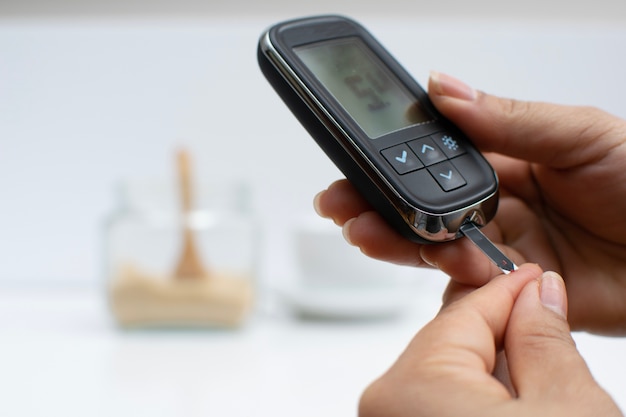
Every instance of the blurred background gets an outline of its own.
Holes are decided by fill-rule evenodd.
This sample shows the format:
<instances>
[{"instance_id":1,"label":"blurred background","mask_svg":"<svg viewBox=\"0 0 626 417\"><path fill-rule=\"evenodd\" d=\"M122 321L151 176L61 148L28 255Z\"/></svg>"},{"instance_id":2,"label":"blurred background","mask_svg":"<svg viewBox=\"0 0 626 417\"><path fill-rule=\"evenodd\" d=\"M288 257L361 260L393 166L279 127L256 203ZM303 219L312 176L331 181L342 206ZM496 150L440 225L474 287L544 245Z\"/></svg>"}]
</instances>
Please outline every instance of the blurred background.
<instances>
[{"instance_id":1,"label":"blurred background","mask_svg":"<svg viewBox=\"0 0 626 417\"><path fill-rule=\"evenodd\" d=\"M132 415L148 412L155 416L204 415L246 416L254 414L313 416L355 414L360 391L393 362L415 332L436 313L446 278L435 271L420 271L374 263L341 242L340 229L312 217L312 197L341 175L295 120L261 75L256 62L256 40L269 25L284 19L317 13L341 13L361 21L425 85L430 69L451 73L475 87L502 96L599 107L626 118L626 83L622 82L626 58L626 3L611 0L502 2L493 0L461 1L263 1L152 1L4 0L0 2L0 364L0 386L7 397L0 405L2 415ZM110 310L111 253L127 240L111 238L113 229L124 223L128 199L146 199L159 206L177 207L176 193L167 187L177 177L175 153L182 147L189 151L198 188L244 189L246 203L242 215L253 235L242 238L254 248L244 258L254 292L254 306L243 324L232 330L198 329L128 330L119 326ZM625 341L577 334L577 342L596 376L624 409ZM145 183L162 184L157 203L139 192ZM174 264L178 252L161 247L165 254L148 251L147 256Z\"/></svg>"}]
</instances>

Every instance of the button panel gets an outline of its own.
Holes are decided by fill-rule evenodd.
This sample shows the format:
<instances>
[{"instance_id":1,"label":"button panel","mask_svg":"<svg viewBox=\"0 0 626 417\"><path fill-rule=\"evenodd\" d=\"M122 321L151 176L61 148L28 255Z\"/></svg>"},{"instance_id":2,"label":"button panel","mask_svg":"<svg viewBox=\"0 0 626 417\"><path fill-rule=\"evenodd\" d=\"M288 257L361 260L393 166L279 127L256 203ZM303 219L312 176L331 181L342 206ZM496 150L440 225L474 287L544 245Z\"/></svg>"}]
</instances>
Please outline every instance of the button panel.
<instances>
[{"instance_id":1,"label":"button panel","mask_svg":"<svg viewBox=\"0 0 626 417\"><path fill-rule=\"evenodd\" d=\"M433 134L382 150L381 153L385 159L394 169L398 174L403 175L420 170L427 171L430 175L420 175L421 179L433 181L433 185L447 192L457 189L468 184L451 160L466 153L464 146L454 133L443 132Z\"/></svg>"}]
</instances>

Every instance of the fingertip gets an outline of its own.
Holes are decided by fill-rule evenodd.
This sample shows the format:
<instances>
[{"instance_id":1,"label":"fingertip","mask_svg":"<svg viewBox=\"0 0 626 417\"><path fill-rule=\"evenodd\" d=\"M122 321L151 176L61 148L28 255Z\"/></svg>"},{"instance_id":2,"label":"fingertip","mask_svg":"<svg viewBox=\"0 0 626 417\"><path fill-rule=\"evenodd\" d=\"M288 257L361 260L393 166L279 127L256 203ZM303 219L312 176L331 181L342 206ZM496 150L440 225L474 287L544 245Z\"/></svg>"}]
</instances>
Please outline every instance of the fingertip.
<instances>
[{"instance_id":1,"label":"fingertip","mask_svg":"<svg viewBox=\"0 0 626 417\"><path fill-rule=\"evenodd\" d=\"M530 263L526 263L521 265L514 271L510 273L506 274L499 275L500 279L507 280L513 280L517 281L516 286L521 284L521 289L525 288L528 284L532 282L536 282L542 277L543 271L538 264Z\"/></svg>"},{"instance_id":2,"label":"fingertip","mask_svg":"<svg viewBox=\"0 0 626 417\"><path fill-rule=\"evenodd\" d=\"M477 98L477 94L476 90L458 79L449 75L435 71L431 71L429 79L429 92L432 92L436 96L452 98L467 101L473 101Z\"/></svg>"},{"instance_id":3,"label":"fingertip","mask_svg":"<svg viewBox=\"0 0 626 417\"><path fill-rule=\"evenodd\" d=\"M322 199L324 194L325 194L326 190L323 190L316 194L313 200L313 206L315 211L320 217L324 218L328 218L328 216L323 212L321 202Z\"/></svg>"},{"instance_id":4,"label":"fingertip","mask_svg":"<svg viewBox=\"0 0 626 417\"><path fill-rule=\"evenodd\" d=\"M377 212L370 210L361 213L345 222L342 230L344 237L348 243L359 248L362 253L368 257L396 264L419 267L425 266L419 255L420 244L407 239L390 226Z\"/></svg>"},{"instance_id":5,"label":"fingertip","mask_svg":"<svg viewBox=\"0 0 626 417\"><path fill-rule=\"evenodd\" d=\"M525 274L529 281L533 279L540 279L544 272L539 264L533 263L525 263L520 265L517 270L511 272L510 276L515 277L519 276L518 273L521 270L528 271Z\"/></svg>"},{"instance_id":6,"label":"fingertip","mask_svg":"<svg viewBox=\"0 0 626 417\"><path fill-rule=\"evenodd\" d=\"M348 220L347 220L342 227L342 234L347 243L353 246L356 246L353 241L351 235L351 230L352 226L356 220L356 218L352 218Z\"/></svg>"},{"instance_id":7,"label":"fingertip","mask_svg":"<svg viewBox=\"0 0 626 417\"><path fill-rule=\"evenodd\" d=\"M314 209L321 217L331 219L339 226L343 226L345 222L352 218L357 217L362 213L371 209L370 205L346 179L341 179L330 184L327 189L320 192L314 197L313 202Z\"/></svg>"}]
</instances>

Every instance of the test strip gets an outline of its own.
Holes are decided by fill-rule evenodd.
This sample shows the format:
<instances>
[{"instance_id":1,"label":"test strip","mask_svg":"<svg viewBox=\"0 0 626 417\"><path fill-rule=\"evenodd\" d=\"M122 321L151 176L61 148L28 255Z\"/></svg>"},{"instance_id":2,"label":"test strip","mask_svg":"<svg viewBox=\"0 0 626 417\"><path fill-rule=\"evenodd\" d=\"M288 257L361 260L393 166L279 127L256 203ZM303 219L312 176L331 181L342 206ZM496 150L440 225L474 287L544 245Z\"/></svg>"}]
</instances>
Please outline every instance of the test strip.
<instances>
[{"instance_id":1,"label":"test strip","mask_svg":"<svg viewBox=\"0 0 626 417\"><path fill-rule=\"evenodd\" d=\"M487 255L496 266L501 269L503 273L508 274L517 269L517 266L496 247L480 230L474 222L467 222L460 227L460 232L469 239L486 255Z\"/></svg>"}]
</instances>

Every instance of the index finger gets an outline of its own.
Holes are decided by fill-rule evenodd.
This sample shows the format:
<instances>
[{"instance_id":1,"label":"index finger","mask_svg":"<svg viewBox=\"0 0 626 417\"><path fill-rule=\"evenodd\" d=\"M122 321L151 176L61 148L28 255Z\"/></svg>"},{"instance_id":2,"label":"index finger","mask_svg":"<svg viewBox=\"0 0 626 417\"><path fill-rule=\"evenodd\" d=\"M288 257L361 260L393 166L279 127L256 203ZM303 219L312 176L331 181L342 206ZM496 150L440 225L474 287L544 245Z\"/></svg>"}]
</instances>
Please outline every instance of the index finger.
<instances>
[{"instance_id":1,"label":"index finger","mask_svg":"<svg viewBox=\"0 0 626 417\"><path fill-rule=\"evenodd\" d=\"M450 76L434 72L429 81L429 96L437 108L471 138L474 143L484 151L491 151L526 160L545 164L554 168L569 168L600 159L611 149L624 141L622 124L618 118L596 108L568 106L537 102L529 102L497 97L471 89L458 80ZM458 94L458 91L468 91L472 90L474 94Z\"/></svg>"},{"instance_id":2,"label":"index finger","mask_svg":"<svg viewBox=\"0 0 626 417\"><path fill-rule=\"evenodd\" d=\"M518 295L528 282L541 276L542 271L536 264L524 264L516 271L507 275L501 275L471 293L447 294L447 303L436 318L423 328L411 343L403 355L403 360L413 362L414 367L422 367L424 363L431 363L453 362L453 366L473 369L489 373L493 371L495 365L496 347L502 343L509 318Z\"/></svg>"}]
</instances>

